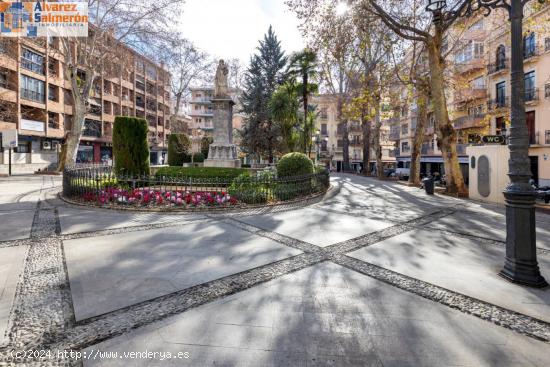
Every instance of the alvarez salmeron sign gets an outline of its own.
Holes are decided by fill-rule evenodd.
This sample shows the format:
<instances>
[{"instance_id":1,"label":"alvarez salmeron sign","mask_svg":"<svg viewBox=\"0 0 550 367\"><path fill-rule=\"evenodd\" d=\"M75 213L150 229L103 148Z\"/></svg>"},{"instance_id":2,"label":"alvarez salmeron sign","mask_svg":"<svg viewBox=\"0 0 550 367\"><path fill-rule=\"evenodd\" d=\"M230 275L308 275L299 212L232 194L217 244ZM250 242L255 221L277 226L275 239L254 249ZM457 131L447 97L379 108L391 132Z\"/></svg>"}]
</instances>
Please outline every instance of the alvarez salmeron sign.
<instances>
[{"instance_id":1,"label":"alvarez salmeron sign","mask_svg":"<svg viewBox=\"0 0 550 367\"><path fill-rule=\"evenodd\" d=\"M10 0L0 2L0 37L88 37L88 1L74 1L60 2L38 1L11 1Z\"/></svg>"}]
</instances>

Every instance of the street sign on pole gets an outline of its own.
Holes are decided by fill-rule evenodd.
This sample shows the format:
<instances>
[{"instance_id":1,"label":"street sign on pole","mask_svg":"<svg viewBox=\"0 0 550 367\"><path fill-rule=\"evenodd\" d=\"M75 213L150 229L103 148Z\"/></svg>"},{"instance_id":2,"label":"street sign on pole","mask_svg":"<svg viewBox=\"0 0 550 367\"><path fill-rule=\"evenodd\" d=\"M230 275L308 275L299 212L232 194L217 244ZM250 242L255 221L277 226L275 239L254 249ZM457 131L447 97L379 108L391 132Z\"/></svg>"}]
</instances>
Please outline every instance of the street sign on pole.
<instances>
[{"instance_id":1,"label":"street sign on pole","mask_svg":"<svg viewBox=\"0 0 550 367\"><path fill-rule=\"evenodd\" d=\"M2 147L5 148L16 148L18 145L18 136L17 131L16 129L12 129L10 130L4 130L1 132L2 138Z\"/></svg>"},{"instance_id":2,"label":"street sign on pole","mask_svg":"<svg viewBox=\"0 0 550 367\"><path fill-rule=\"evenodd\" d=\"M8 171L8 175L11 176L12 172L12 149L18 147L18 137L16 129L12 129L8 130L4 130L1 132L2 136L2 147L8 149L8 164L9 162Z\"/></svg>"}]
</instances>

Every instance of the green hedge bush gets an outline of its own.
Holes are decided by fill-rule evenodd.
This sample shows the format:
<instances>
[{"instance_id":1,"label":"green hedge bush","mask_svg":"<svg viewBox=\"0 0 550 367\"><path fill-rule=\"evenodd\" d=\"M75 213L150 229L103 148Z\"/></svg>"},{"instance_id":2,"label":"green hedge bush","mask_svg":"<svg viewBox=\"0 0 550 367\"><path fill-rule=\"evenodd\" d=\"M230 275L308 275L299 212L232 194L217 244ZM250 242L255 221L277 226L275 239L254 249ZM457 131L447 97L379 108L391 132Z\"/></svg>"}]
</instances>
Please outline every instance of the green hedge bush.
<instances>
[{"instance_id":1,"label":"green hedge bush","mask_svg":"<svg viewBox=\"0 0 550 367\"><path fill-rule=\"evenodd\" d=\"M277 164L277 173L279 177L302 176L314 173L314 166L312 161L306 155L302 153L295 152L293 153L289 153L285 155L281 158Z\"/></svg>"},{"instance_id":2,"label":"green hedge bush","mask_svg":"<svg viewBox=\"0 0 550 367\"><path fill-rule=\"evenodd\" d=\"M205 158L205 156L201 153L196 153L193 155L193 159L194 163L200 163L204 162Z\"/></svg>"},{"instance_id":3,"label":"green hedge bush","mask_svg":"<svg viewBox=\"0 0 550 367\"><path fill-rule=\"evenodd\" d=\"M150 175L149 149L147 137L148 137L148 125L146 120L141 118L117 116L115 119L113 129L113 153L115 160L115 164L114 169L117 174L130 175L134 176L139 175Z\"/></svg>"},{"instance_id":4,"label":"green hedge bush","mask_svg":"<svg viewBox=\"0 0 550 367\"><path fill-rule=\"evenodd\" d=\"M268 201L269 191L267 186L260 182L248 172L245 172L234 179L228 190L229 195L230 195L239 201L249 204L258 204L265 203Z\"/></svg>"},{"instance_id":5,"label":"green hedge bush","mask_svg":"<svg viewBox=\"0 0 550 367\"><path fill-rule=\"evenodd\" d=\"M248 173L246 169L234 168L203 167L162 167L155 174L156 177L169 177L174 178L178 177L197 178L214 178L227 179L231 180L246 172Z\"/></svg>"}]
</instances>

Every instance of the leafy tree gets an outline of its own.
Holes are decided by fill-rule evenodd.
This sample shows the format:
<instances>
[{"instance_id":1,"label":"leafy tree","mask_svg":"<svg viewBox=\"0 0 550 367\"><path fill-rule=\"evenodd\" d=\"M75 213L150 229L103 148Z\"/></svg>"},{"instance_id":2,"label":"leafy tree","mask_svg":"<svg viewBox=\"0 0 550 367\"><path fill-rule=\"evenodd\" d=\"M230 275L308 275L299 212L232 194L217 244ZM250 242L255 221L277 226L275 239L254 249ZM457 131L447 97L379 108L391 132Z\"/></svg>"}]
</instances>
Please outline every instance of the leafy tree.
<instances>
[{"instance_id":1,"label":"leafy tree","mask_svg":"<svg viewBox=\"0 0 550 367\"><path fill-rule=\"evenodd\" d=\"M307 117L303 120L304 129L307 125L307 118L309 113L309 103L308 105L309 94L318 92L318 85L312 82L318 75L317 69L318 65L317 54L310 49L307 48L292 55L290 59L289 72L290 76L297 78L301 82L298 84L299 92L302 96L303 116ZM309 129L309 136L304 134L302 142L305 153L308 148L311 149L312 129Z\"/></svg>"},{"instance_id":2,"label":"leafy tree","mask_svg":"<svg viewBox=\"0 0 550 367\"><path fill-rule=\"evenodd\" d=\"M423 43L428 56L430 96L434 107L434 115L436 119L436 129L439 148L441 149L447 178L447 191L451 193L467 192L458 158L457 147L457 133L454 129L449 116L445 91L445 48L449 48L448 31L463 13L471 4L472 0L456 0L448 1L448 7L454 10L446 17L433 17L425 11L425 2L418 0L385 0L382 4L381 0L360 0L366 10L375 14L398 36L409 41Z\"/></svg>"},{"instance_id":3,"label":"leafy tree","mask_svg":"<svg viewBox=\"0 0 550 367\"><path fill-rule=\"evenodd\" d=\"M116 116L113 129L113 152L115 159L115 173L134 176L139 175L147 175L150 173L149 152L148 142L147 138L148 134L148 125L146 120L141 118Z\"/></svg>"},{"instance_id":4,"label":"leafy tree","mask_svg":"<svg viewBox=\"0 0 550 367\"><path fill-rule=\"evenodd\" d=\"M92 105L94 87L100 77L115 78L133 72L134 62L130 52L124 47L115 46L120 43L155 59L157 46L161 41L172 38L175 33L171 27L177 23L177 15L184 1L180 0L143 0L131 2L116 0L88 0L89 18L88 37L84 38L73 36L56 37L59 42L50 51L64 57L63 69L66 81L70 86L73 116L70 128L66 132L65 141L62 146L58 170L62 171L65 166L75 162L80 140L85 129L85 117Z\"/></svg>"},{"instance_id":5,"label":"leafy tree","mask_svg":"<svg viewBox=\"0 0 550 367\"><path fill-rule=\"evenodd\" d=\"M269 110L274 120L279 126L282 141L281 144L281 150L284 152L291 152L295 151L298 141L298 133L297 128L299 124L299 100L298 96L299 90L297 85L293 80L289 80L277 89L272 96L269 102Z\"/></svg>"},{"instance_id":6,"label":"leafy tree","mask_svg":"<svg viewBox=\"0 0 550 367\"><path fill-rule=\"evenodd\" d=\"M279 85L283 83L286 77L284 70L287 59L271 26L268 32L260 42L258 53L251 58L250 64L244 79L244 90L242 98L243 111L248 115L242 133L242 144L249 153L260 155L267 155L269 162L273 162L273 158L278 148L278 128L273 122L273 117L269 110L269 100Z\"/></svg>"}]
</instances>

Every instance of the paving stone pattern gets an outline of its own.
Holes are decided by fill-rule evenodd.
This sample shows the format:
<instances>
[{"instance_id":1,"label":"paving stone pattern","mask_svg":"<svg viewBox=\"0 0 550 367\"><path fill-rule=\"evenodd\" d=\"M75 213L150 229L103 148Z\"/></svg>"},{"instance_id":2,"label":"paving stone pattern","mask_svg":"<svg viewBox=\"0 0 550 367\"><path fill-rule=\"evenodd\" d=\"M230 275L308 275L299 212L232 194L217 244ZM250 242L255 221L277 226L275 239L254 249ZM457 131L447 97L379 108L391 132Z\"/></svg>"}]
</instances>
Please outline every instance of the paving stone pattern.
<instances>
[{"instance_id":1,"label":"paving stone pattern","mask_svg":"<svg viewBox=\"0 0 550 367\"><path fill-rule=\"evenodd\" d=\"M459 201L451 202L445 207L432 210L427 214L403 221L394 221L379 230L340 242L320 245L279 233L251 223L250 216L243 219L234 213L230 215L209 215L205 217L183 219L180 223L159 223L120 228L113 228L77 233L62 234L57 204L47 200L38 202L35 212L29 239L17 239L0 242L0 248L28 245L28 253L16 292L7 330L7 344L0 346L0 363L37 363L41 365L79 365L82 361L58 358L28 358L15 361L8 358L9 351L16 349L84 350L93 346L151 326L175 316L196 310L200 306L237 296L242 292L253 288L258 289L269 282L325 264L338 265L358 274L362 274L391 286L450 308L543 342L550 343L550 324L541 320L491 304L463 294L383 268L347 255L351 252L373 245L452 215L464 207ZM120 234L164 228L179 228L194 222L207 220L233 226L260 238L265 238L300 251L302 253L147 300L76 322L73 306L64 250L63 241ZM321 357L315 363L319 365L356 365L369 359L345 361L341 358L332 362ZM501 242L478 238L481 244L502 246ZM372 365L382 365L381 359L373 358ZM324 202L318 202L312 210L320 210ZM272 365L282 365L285 361L278 361ZM296 358L296 365L301 365L300 358ZM438 231L446 229L431 228Z\"/></svg>"}]
</instances>

